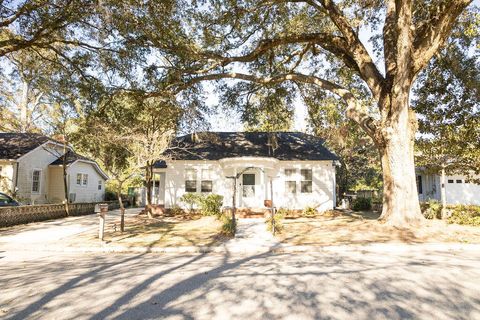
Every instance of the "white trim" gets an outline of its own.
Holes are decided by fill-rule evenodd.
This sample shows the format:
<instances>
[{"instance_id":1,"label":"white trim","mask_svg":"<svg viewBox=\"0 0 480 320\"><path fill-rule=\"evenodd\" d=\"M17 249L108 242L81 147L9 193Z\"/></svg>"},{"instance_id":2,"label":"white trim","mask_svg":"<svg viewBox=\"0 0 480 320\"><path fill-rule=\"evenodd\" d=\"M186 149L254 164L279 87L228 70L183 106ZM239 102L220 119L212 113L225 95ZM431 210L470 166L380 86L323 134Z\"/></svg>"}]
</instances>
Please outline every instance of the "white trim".
<instances>
[{"instance_id":1,"label":"white trim","mask_svg":"<svg viewBox=\"0 0 480 320\"><path fill-rule=\"evenodd\" d=\"M99 174L106 180L109 180L109 178L107 174L103 171L95 161L80 159L78 159L73 162L67 165L67 167L69 167L73 165L77 162L82 162L94 165L94 166ZM62 166L62 164L57 165L60 166ZM52 166L56 166L54 165L49 165Z\"/></svg>"},{"instance_id":2,"label":"white trim","mask_svg":"<svg viewBox=\"0 0 480 320\"><path fill-rule=\"evenodd\" d=\"M107 174L103 171L95 161L80 159L78 159L69 165L72 165L76 163L77 162L83 162L88 163L94 165L94 166L97 170L97 171L105 180L109 180L109 178Z\"/></svg>"},{"instance_id":3,"label":"white trim","mask_svg":"<svg viewBox=\"0 0 480 320\"><path fill-rule=\"evenodd\" d=\"M31 182L31 186L30 190L32 194L40 194L42 181L42 174L43 170L39 168L33 168L32 171L31 178L32 178ZM33 188L34 179L33 181L33 175L35 171L36 171L40 172L39 176L38 185L38 191L34 191Z\"/></svg>"}]
</instances>

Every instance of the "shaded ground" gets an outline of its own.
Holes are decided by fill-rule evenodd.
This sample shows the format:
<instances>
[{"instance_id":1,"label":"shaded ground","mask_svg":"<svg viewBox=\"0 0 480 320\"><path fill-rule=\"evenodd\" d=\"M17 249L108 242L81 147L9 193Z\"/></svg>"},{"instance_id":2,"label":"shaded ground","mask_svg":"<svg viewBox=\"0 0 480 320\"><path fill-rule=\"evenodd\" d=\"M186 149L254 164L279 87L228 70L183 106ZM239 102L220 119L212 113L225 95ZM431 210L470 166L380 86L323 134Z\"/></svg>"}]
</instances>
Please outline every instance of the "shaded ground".
<instances>
[{"instance_id":1,"label":"shaded ground","mask_svg":"<svg viewBox=\"0 0 480 320\"><path fill-rule=\"evenodd\" d=\"M143 254L48 254L21 252L0 252L0 282L2 286L0 297L0 317L6 319L246 319L480 319L480 270L478 266L480 252L417 251L385 254L360 250L351 253L333 252L302 254L262 254L238 256L207 254L190 256Z\"/></svg>"},{"instance_id":2,"label":"shaded ground","mask_svg":"<svg viewBox=\"0 0 480 320\"><path fill-rule=\"evenodd\" d=\"M112 211L107 214L104 239L106 245L117 245L125 247L161 247L198 246L217 245L229 239L221 235L221 223L213 217L189 216L167 217L148 219L143 215L138 215L141 209L128 209L126 214L125 229L124 233L119 232L119 223L120 219L119 210ZM98 240L98 217L93 215L78 217L72 217L0 229L0 248L11 248L50 247L54 246L67 248L72 247L99 247L105 245Z\"/></svg>"},{"instance_id":3,"label":"shaded ground","mask_svg":"<svg viewBox=\"0 0 480 320\"><path fill-rule=\"evenodd\" d=\"M427 220L423 226L417 228L407 229L401 229L387 226L377 221L379 214L372 212L333 211L327 216L318 216L314 218L309 218L287 219L283 220L284 229L282 234L278 235L278 239L284 243L296 245L330 245L353 244L383 243L390 242L415 243L438 242L451 242L480 243L480 228L453 224L447 224L446 222L438 220Z\"/></svg>"},{"instance_id":4,"label":"shaded ground","mask_svg":"<svg viewBox=\"0 0 480 320\"><path fill-rule=\"evenodd\" d=\"M127 217L125 232L121 233L118 225L114 228L110 227L108 232L105 235L105 242L128 247L139 247L144 246L149 247L162 246L160 247L183 246L202 246L215 245L227 239L221 235L221 222L213 217L204 217L198 216L188 217L168 217L149 219L144 215L135 215ZM96 241L96 233L86 233L81 235L77 240L84 242Z\"/></svg>"}]
</instances>

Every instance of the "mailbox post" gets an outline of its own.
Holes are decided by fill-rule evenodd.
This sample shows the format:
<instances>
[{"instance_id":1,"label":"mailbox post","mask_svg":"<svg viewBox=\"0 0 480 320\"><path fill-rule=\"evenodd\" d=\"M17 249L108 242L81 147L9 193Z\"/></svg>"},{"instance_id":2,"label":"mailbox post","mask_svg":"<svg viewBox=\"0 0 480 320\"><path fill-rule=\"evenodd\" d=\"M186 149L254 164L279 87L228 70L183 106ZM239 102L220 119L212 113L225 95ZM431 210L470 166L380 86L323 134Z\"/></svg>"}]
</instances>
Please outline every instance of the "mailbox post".
<instances>
[{"instance_id":1,"label":"mailbox post","mask_svg":"<svg viewBox=\"0 0 480 320\"><path fill-rule=\"evenodd\" d=\"M105 216L108 211L108 204L98 204L96 205L95 206L95 212L99 217L99 238L102 242L104 239L105 217Z\"/></svg>"}]
</instances>

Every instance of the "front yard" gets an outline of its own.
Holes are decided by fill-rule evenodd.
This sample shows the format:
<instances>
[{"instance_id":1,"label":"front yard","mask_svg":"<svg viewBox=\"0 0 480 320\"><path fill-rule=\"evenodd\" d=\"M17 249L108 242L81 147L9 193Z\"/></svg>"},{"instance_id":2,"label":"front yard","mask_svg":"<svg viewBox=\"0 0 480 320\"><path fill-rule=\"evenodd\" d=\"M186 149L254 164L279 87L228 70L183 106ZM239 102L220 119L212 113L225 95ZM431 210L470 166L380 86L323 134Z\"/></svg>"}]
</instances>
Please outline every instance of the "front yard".
<instances>
[{"instance_id":1,"label":"front yard","mask_svg":"<svg viewBox=\"0 0 480 320\"><path fill-rule=\"evenodd\" d=\"M105 240L106 244L116 246L129 247L144 247L148 248L155 247L203 246L212 246L217 245L229 239L221 233L222 223L212 216L188 215L184 215L172 217L160 217L149 219L144 215L131 215L126 217L125 230L122 234L119 230L119 219L109 222L106 227ZM75 242L90 243L98 242L97 234L94 232L88 232L80 236Z\"/></svg>"},{"instance_id":2,"label":"front yard","mask_svg":"<svg viewBox=\"0 0 480 320\"><path fill-rule=\"evenodd\" d=\"M276 236L281 242L296 245L332 245L355 244L384 243L424 243L447 242L480 243L480 228L476 227L453 224L448 224L444 221L438 220L427 220L424 225L416 229L400 229L384 225L377 220L379 214L372 212L333 211L326 215L318 216L311 218L283 219L283 231Z\"/></svg>"}]
</instances>

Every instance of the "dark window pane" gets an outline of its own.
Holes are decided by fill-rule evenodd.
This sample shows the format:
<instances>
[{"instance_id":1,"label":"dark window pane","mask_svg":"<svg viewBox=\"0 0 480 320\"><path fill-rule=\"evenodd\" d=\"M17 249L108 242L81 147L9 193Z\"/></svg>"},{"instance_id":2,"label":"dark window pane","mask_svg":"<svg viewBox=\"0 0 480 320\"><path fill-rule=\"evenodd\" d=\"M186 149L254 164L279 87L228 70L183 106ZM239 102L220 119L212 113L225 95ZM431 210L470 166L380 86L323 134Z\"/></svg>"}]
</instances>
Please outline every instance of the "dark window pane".
<instances>
[{"instance_id":1,"label":"dark window pane","mask_svg":"<svg viewBox=\"0 0 480 320\"><path fill-rule=\"evenodd\" d=\"M285 188L287 193L296 193L296 181L286 181L285 184Z\"/></svg>"},{"instance_id":2,"label":"dark window pane","mask_svg":"<svg viewBox=\"0 0 480 320\"><path fill-rule=\"evenodd\" d=\"M243 185L255 185L255 174L243 174L242 181L243 179Z\"/></svg>"},{"instance_id":3,"label":"dark window pane","mask_svg":"<svg viewBox=\"0 0 480 320\"><path fill-rule=\"evenodd\" d=\"M312 170L310 169L303 169L301 170L302 180L312 180Z\"/></svg>"},{"instance_id":4,"label":"dark window pane","mask_svg":"<svg viewBox=\"0 0 480 320\"><path fill-rule=\"evenodd\" d=\"M312 193L312 181L301 181L301 193Z\"/></svg>"},{"instance_id":5,"label":"dark window pane","mask_svg":"<svg viewBox=\"0 0 480 320\"><path fill-rule=\"evenodd\" d=\"M185 191L188 192L195 192L197 191L196 184L197 186L196 180L188 180L186 181L185 182Z\"/></svg>"},{"instance_id":6,"label":"dark window pane","mask_svg":"<svg viewBox=\"0 0 480 320\"><path fill-rule=\"evenodd\" d=\"M210 180L205 180L201 181L201 192L212 192L212 181Z\"/></svg>"},{"instance_id":7,"label":"dark window pane","mask_svg":"<svg viewBox=\"0 0 480 320\"><path fill-rule=\"evenodd\" d=\"M448 183L454 183L454 180L450 180L449 178Z\"/></svg>"},{"instance_id":8,"label":"dark window pane","mask_svg":"<svg viewBox=\"0 0 480 320\"><path fill-rule=\"evenodd\" d=\"M456 183L462 183L462 180L456 180Z\"/></svg>"},{"instance_id":9,"label":"dark window pane","mask_svg":"<svg viewBox=\"0 0 480 320\"><path fill-rule=\"evenodd\" d=\"M423 194L422 177L421 175L418 175L416 181L417 179L417 188L418 194Z\"/></svg>"}]
</instances>

